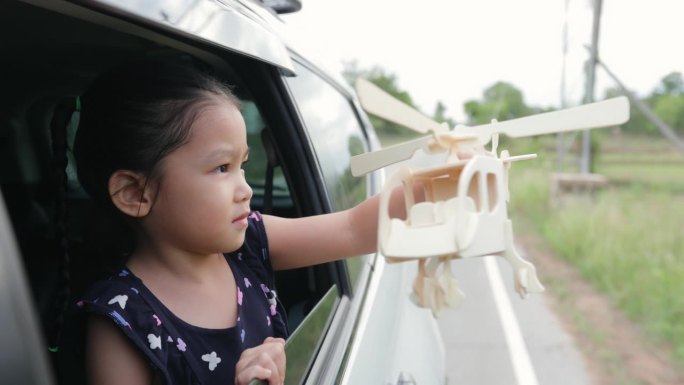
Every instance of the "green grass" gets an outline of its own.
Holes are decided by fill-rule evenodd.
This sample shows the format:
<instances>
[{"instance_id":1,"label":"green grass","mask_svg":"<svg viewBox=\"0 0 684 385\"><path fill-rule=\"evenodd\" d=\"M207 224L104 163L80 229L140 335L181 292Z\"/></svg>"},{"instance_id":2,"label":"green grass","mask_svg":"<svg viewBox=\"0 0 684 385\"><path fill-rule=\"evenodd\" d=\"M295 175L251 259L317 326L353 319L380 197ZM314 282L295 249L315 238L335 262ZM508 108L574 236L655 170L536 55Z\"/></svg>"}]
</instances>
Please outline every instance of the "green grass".
<instances>
[{"instance_id":1,"label":"green grass","mask_svg":"<svg viewBox=\"0 0 684 385\"><path fill-rule=\"evenodd\" d=\"M606 143L605 137L596 165L597 172L607 176L610 182L608 187L598 192L591 198L565 200L560 205L552 206L549 201L550 176L555 161L553 152L544 149L553 147L551 142L536 142L541 159L514 164L510 179L511 201L511 218L522 217L541 233L555 252L570 262L597 288L610 296L629 317L643 326L655 340L672 344L677 362L684 367L684 155L676 152L661 140L617 137ZM517 146L531 146L523 143Z\"/></svg>"}]
</instances>

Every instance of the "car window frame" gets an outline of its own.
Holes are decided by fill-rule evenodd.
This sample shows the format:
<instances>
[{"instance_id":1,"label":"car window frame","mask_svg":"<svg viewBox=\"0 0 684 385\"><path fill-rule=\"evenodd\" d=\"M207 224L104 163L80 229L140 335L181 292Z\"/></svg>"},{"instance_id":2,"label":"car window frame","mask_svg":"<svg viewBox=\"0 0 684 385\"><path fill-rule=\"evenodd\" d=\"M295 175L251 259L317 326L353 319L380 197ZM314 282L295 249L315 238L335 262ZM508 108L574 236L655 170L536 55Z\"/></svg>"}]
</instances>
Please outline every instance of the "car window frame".
<instances>
[{"instance_id":1,"label":"car window frame","mask_svg":"<svg viewBox=\"0 0 684 385\"><path fill-rule=\"evenodd\" d=\"M304 384L332 383L342 376L345 362L348 354L348 341L350 341L359 322L357 317L362 306L368 295L367 291L372 273L372 268L378 254L370 254L365 260L358 279L359 283L352 292L349 283L346 261L340 261L334 262L346 281L340 288L338 305L331 312L329 325L323 335L322 340L318 346L312 348L311 366ZM353 95L347 90L342 87L317 66L293 52L293 62L304 67L309 71L323 80L338 91L350 105L351 110L355 114L365 141L365 145L371 148L375 148L374 136L368 134L368 121L359 109L359 105ZM317 179L324 196L324 200L328 200L328 210L332 210L332 206L318 158L305 121L297 109L297 98L290 88L287 83L286 74L282 74L282 84L285 88L295 111L299 125L307 138L310 153L316 165ZM377 191L378 181L377 176L369 174L366 178L367 196L371 195Z\"/></svg>"},{"instance_id":2,"label":"car window frame","mask_svg":"<svg viewBox=\"0 0 684 385\"><path fill-rule=\"evenodd\" d=\"M359 111L356 103L354 97L335 80L330 78L327 74L311 63L300 57L295 56L292 61L299 76L312 76L324 83L331 90L337 93L348 107L356 126L363 141L364 151L368 151L372 146L369 139L368 131ZM311 150L315 158L320 178L323 182L323 188L326 193L327 198L330 202L330 206L338 210L350 208L348 207L336 207L336 203L329 200L334 198L332 193L329 188L323 166L321 165L322 160L318 155L318 150L315 146L315 141L312 131L317 128L311 127L307 127L308 122L306 117L299 112L300 118L309 137L309 141L311 144ZM348 287L343 287L343 291L353 297L355 290L361 290L354 287L362 281L363 271L370 268L373 262L373 254L366 254L368 255L358 256L361 265L359 270L353 273L358 277L354 282L347 282ZM373 185L374 181L370 175L365 177L365 195L363 199L366 199L374 193ZM286 81L286 84L293 99L298 105L300 97L292 88L290 84ZM342 261L347 272L347 281L351 278L352 271L349 267L351 260Z\"/></svg>"}]
</instances>

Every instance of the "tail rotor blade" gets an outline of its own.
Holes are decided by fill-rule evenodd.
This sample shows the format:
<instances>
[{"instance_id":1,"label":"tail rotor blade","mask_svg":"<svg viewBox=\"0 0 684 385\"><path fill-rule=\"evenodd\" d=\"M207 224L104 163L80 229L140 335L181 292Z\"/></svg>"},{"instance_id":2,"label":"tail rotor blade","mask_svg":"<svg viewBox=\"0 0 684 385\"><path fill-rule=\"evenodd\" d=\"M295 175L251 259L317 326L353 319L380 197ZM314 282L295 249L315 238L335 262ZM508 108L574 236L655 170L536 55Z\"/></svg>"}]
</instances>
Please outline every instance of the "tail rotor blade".
<instances>
[{"instance_id":1,"label":"tail rotor blade","mask_svg":"<svg viewBox=\"0 0 684 385\"><path fill-rule=\"evenodd\" d=\"M464 128L466 133L475 135L488 141L490 136L495 133L502 133L511 137L522 137L586 129L612 126L621 124L629 120L629 102L625 96L615 98L562 110L549 112L511 120L472 127Z\"/></svg>"},{"instance_id":2,"label":"tail rotor blade","mask_svg":"<svg viewBox=\"0 0 684 385\"><path fill-rule=\"evenodd\" d=\"M383 167L411 158L417 150L427 145L434 138L431 136L426 136L385 148L377 151L360 154L351 158L351 170L353 176L360 176Z\"/></svg>"},{"instance_id":3,"label":"tail rotor blade","mask_svg":"<svg viewBox=\"0 0 684 385\"><path fill-rule=\"evenodd\" d=\"M358 78L356 82L356 88L358 96L362 106L366 112L421 133L426 133L432 130L438 131L443 130L441 125L418 111L390 95L372 83L362 78Z\"/></svg>"}]
</instances>

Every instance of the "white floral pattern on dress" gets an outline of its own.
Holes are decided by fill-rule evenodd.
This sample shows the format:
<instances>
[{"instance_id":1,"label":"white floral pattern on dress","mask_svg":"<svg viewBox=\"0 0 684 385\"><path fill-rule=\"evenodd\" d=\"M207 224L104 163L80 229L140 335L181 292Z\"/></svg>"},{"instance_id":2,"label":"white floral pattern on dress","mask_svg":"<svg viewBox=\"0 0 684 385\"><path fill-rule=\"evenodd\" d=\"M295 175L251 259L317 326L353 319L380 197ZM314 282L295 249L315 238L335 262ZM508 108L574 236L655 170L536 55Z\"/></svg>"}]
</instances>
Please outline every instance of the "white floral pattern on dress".
<instances>
[{"instance_id":1,"label":"white floral pattern on dress","mask_svg":"<svg viewBox=\"0 0 684 385\"><path fill-rule=\"evenodd\" d=\"M118 295L114 297L107 303L110 305L115 304L113 303L118 303L121 309L124 310L128 299L128 295Z\"/></svg>"},{"instance_id":2,"label":"white floral pattern on dress","mask_svg":"<svg viewBox=\"0 0 684 385\"><path fill-rule=\"evenodd\" d=\"M150 347L151 350L157 349L161 350L162 347L161 342L161 336L157 336L151 333L147 335L147 337Z\"/></svg>"},{"instance_id":3,"label":"white floral pattern on dress","mask_svg":"<svg viewBox=\"0 0 684 385\"><path fill-rule=\"evenodd\" d=\"M212 351L211 353L205 354L201 356L201 357L203 361L208 362L208 367L210 371L213 371L221 361L221 358L217 356L216 352Z\"/></svg>"}]
</instances>

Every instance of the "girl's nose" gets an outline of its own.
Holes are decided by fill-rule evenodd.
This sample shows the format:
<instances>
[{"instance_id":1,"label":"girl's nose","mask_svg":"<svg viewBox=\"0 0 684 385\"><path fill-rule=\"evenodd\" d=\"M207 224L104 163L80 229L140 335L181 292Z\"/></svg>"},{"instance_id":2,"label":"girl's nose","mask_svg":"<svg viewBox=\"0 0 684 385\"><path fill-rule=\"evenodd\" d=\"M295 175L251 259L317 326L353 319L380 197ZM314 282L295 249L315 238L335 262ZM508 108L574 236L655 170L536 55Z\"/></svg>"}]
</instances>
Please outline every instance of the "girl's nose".
<instances>
[{"instance_id":1,"label":"girl's nose","mask_svg":"<svg viewBox=\"0 0 684 385\"><path fill-rule=\"evenodd\" d=\"M250 200L253 194L253 190L252 189L247 182L245 176L243 169L241 172L240 182L237 188L235 196L237 201L241 201Z\"/></svg>"}]
</instances>

